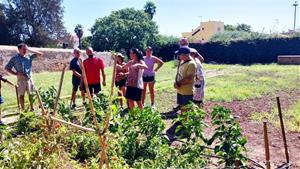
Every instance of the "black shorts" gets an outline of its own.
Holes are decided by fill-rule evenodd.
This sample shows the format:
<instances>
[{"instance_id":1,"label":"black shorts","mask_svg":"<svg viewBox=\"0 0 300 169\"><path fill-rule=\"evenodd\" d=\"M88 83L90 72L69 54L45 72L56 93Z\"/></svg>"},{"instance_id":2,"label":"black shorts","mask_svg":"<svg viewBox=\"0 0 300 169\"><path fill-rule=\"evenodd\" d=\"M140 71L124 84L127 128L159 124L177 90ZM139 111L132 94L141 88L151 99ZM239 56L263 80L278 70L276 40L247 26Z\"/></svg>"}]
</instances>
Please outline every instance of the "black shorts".
<instances>
[{"instance_id":1,"label":"black shorts","mask_svg":"<svg viewBox=\"0 0 300 169\"><path fill-rule=\"evenodd\" d=\"M143 76L143 82L149 83L150 82L155 82L155 76Z\"/></svg>"},{"instance_id":2,"label":"black shorts","mask_svg":"<svg viewBox=\"0 0 300 169\"><path fill-rule=\"evenodd\" d=\"M123 79L117 82L115 82L115 86L120 88L121 87L122 87L126 85L126 79Z\"/></svg>"},{"instance_id":3,"label":"black shorts","mask_svg":"<svg viewBox=\"0 0 300 169\"><path fill-rule=\"evenodd\" d=\"M99 83L97 84L90 84L88 85L90 93L93 94L98 94L101 90L101 84ZM85 90L85 89L85 87L83 91L87 92Z\"/></svg>"},{"instance_id":4,"label":"black shorts","mask_svg":"<svg viewBox=\"0 0 300 169\"><path fill-rule=\"evenodd\" d=\"M126 95L124 96L128 99L136 101L141 101L142 93L143 90L138 88L134 87L127 86Z\"/></svg>"},{"instance_id":5,"label":"black shorts","mask_svg":"<svg viewBox=\"0 0 300 169\"><path fill-rule=\"evenodd\" d=\"M84 89L83 83L82 83L81 79L76 77L72 77L72 79L73 91L76 91L74 92L78 91L78 88L80 88L80 91L83 91Z\"/></svg>"},{"instance_id":6,"label":"black shorts","mask_svg":"<svg viewBox=\"0 0 300 169\"><path fill-rule=\"evenodd\" d=\"M182 95L178 93L177 94L177 104L181 105L179 106L184 106L188 104L193 101L193 95Z\"/></svg>"}]
</instances>

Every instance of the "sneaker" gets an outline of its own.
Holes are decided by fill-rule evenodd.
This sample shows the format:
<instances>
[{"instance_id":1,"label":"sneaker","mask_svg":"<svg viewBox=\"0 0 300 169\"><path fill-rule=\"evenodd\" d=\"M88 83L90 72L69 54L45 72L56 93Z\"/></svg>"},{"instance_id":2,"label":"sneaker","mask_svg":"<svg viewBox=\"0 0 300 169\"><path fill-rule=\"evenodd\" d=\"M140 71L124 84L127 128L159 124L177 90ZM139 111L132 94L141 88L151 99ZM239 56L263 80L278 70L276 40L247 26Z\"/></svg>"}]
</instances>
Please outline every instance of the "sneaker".
<instances>
[{"instance_id":1,"label":"sneaker","mask_svg":"<svg viewBox=\"0 0 300 169\"><path fill-rule=\"evenodd\" d=\"M76 110L76 104L73 104L71 107L72 110Z\"/></svg>"},{"instance_id":2,"label":"sneaker","mask_svg":"<svg viewBox=\"0 0 300 169\"><path fill-rule=\"evenodd\" d=\"M84 107L87 103L85 100L83 103Z\"/></svg>"},{"instance_id":3,"label":"sneaker","mask_svg":"<svg viewBox=\"0 0 300 169\"><path fill-rule=\"evenodd\" d=\"M173 107L173 110L176 111L180 110L180 105L177 105Z\"/></svg>"},{"instance_id":4,"label":"sneaker","mask_svg":"<svg viewBox=\"0 0 300 169\"><path fill-rule=\"evenodd\" d=\"M156 110L156 107L153 103L151 106L151 110L152 109Z\"/></svg>"}]
</instances>

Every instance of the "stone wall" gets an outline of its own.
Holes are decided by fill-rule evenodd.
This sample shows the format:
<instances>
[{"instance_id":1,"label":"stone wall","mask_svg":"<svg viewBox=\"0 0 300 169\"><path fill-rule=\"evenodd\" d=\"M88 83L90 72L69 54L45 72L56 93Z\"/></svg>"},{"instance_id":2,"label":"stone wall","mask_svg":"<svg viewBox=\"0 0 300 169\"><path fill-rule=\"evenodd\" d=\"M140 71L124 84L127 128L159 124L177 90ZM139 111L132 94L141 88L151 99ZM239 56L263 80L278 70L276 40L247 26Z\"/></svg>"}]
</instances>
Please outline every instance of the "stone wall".
<instances>
[{"instance_id":1,"label":"stone wall","mask_svg":"<svg viewBox=\"0 0 300 169\"><path fill-rule=\"evenodd\" d=\"M32 48L34 49L44 53L44 57L42 58L38 58L33 61L33 72L54 71L60 71L63 67L64 63L68 65L70 61L73 57L72 52L74 51L71 49L64 49L42 48ZM16 54L17 54L17 47L15 46L1 46L0 44L0 74L3 74L7 75L7 73L5 70L5 66L8 61L12 57ZM112 64L111 53L109 52L95 52L95 56L97 57L101 57L104 61L106 66L111 66ZM85 51L81 51L83 52L82 58L84 59L86 58Z\"/></svg>"}]
</instances>

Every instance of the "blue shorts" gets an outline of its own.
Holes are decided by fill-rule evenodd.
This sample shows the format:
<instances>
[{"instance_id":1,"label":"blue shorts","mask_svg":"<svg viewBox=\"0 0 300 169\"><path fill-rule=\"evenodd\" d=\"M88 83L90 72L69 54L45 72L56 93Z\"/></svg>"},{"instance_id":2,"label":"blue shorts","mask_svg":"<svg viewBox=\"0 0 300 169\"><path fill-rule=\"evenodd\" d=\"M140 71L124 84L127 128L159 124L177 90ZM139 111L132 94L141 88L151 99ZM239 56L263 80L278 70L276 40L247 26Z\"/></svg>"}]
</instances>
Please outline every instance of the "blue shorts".
<instances>
[{"instance_id":1,"label":"blue shorts","mask_svg":"<svg viewBox=\"0 0 300 169\"><path fill-rule=\"evenodd\" d=\"M193 95L182 95L178 93L177 94L177 104L181 105L179 106L184 106L190 103L191 102L193 102Z\"/></svg>"}]
</instances>

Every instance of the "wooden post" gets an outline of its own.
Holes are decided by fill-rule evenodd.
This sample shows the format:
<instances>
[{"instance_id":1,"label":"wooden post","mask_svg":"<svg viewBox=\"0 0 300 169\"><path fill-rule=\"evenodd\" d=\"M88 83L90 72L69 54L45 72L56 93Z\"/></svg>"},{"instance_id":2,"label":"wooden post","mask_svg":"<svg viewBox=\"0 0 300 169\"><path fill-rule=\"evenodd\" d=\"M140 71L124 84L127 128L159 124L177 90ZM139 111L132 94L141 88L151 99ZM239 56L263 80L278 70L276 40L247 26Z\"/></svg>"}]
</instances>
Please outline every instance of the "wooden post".
<instances>
[{"instance_id":1,"label":"wooden post","mask_svg":"<svg viewBox=\"0 0 300 169\"><path fill-rule=\"evenodd\" d=\"M90 106L93 119L94 125L96 126L96 130L98 135L98 139L99 145L101 146L102 152L103 150L103 142L100 132L100 127L97 121L96 113L95 112L92 98L89 90L86 74L85 69L83 64L82 59L79 59L80 66L82 71L82 76L86 92L88 96ZM101 156L99 152L100 161L101 160ZM109 168L109 164L107 163L108 168ZM99 167L100 169L100 164ZM106 156L107 158L107 155Z\"/></svg>"},{"instance_id":2,"label":"wooden post","mask_svg":"<svg viewBox=\"0 0 300 169\"><path fill-rule=\"evenodd\" d=\"M58 103L60 96L63 82L66 66L66 64L64 64L62 71L62 72L61 76L58 90L56 99L54 103L53 113L52 117L53 115L55 118L56 114Z\"/></svg>"},{"instance_id":3,"label":"wooden post","mask_svg":"<svg viewBox=\"0 0 300 169\"><path fill-rule=\"evenodd\" d=\"M70 122L68 122L64 120L59 119L52 116L49 116L51 120L56 121L63 124L76 128L84 131L91 132L95 133L96 131L96 130L89 128L84 127Z\"/></svg>"},{"instance_id":4,"label":"wooden post","mask_svg":"<svg viewBox=\"0 0 300 169\"><path fill-rule=\"evenodd\" d=\"M285 131L283 120L282 114L280 101L279 97L275 98L277 99L277 103L279 115L281 128L282 132L282 134L284 145L285 150L286 162L289 163L289 157L288 148L286 140L286 136Z\"/></svg>"},{"instance_id":5,"label":"wooden post","mask_svg":"<svg viewBox=\"0 0 300 169\"><path fill-rule=\"evenodd\" d=\"M48 114L44 107L43 102L42 104L42 99L41 98L38 90L36 90L36 94L38 99L39 104L42 110L42 115L44 116L46 124L48 131L52 130L51 129L50 122L48 118Z\"/></svg>"},{"instance_id":6,"label":"wooden post","mask_svg":"<svg viewBox=\"0 0 300 169\"><path fill-rule=\"evenodd\" d=\"M107 132L109 125L110 118L111 112L112 110L108 110L110 111L106 114L105 123L103 134L103 141L102 145L103 149L101 153L100 164L99 168L102 168L103 162L105 162L107 166L107 168L109 168L108 164L107 153L106 155L107 149ZM117 58L117 57L113 52L112 56L114 61L113 74L112 73L111 89L109 99L109 108L111 109L113 96L115 83L116 70Z\"/></svg>"},{"instance_id":7,"label":"wooden post","mask_svg":"<svg viewBox=\"0 0 300 169\"><path fill-rule=\"evenodd\" d=\"M52 116L55 117L56 115L56 114L58 103L60 96L63 82L66 66L66 64L64 64L62 71L61 77L60 80L59 87L57 93L56 99L54 103L53 112ZM52 131L54 131L55 122L51 121L51 120L50 118L51 124L50 129L51 129L50 131L54 130Z\"/></svg>"},{"instance_id":8,"label":"wooden post","mask_svg":"<svg viewBox=\"0 0 300 169\"><path fill-rule=\"evenodd\" d=\"M265 148L266 164L267 169L271 169L270 164L270 158L269 145L267 129L267 122L263 122L264 130L264 138Z\"/></svg>"},{"instance_id":9,"label":"wooden post","mask_svg":"<svg viewBox=\"0 0 300 169\"><path fill-rule=\"evenodd\" d=\"M18 87L19 86L15 85L15 88L17 100L18 108L18 109L19 114L21 110L20 105L19 98Z\"/></svg>"}]
</instances>

